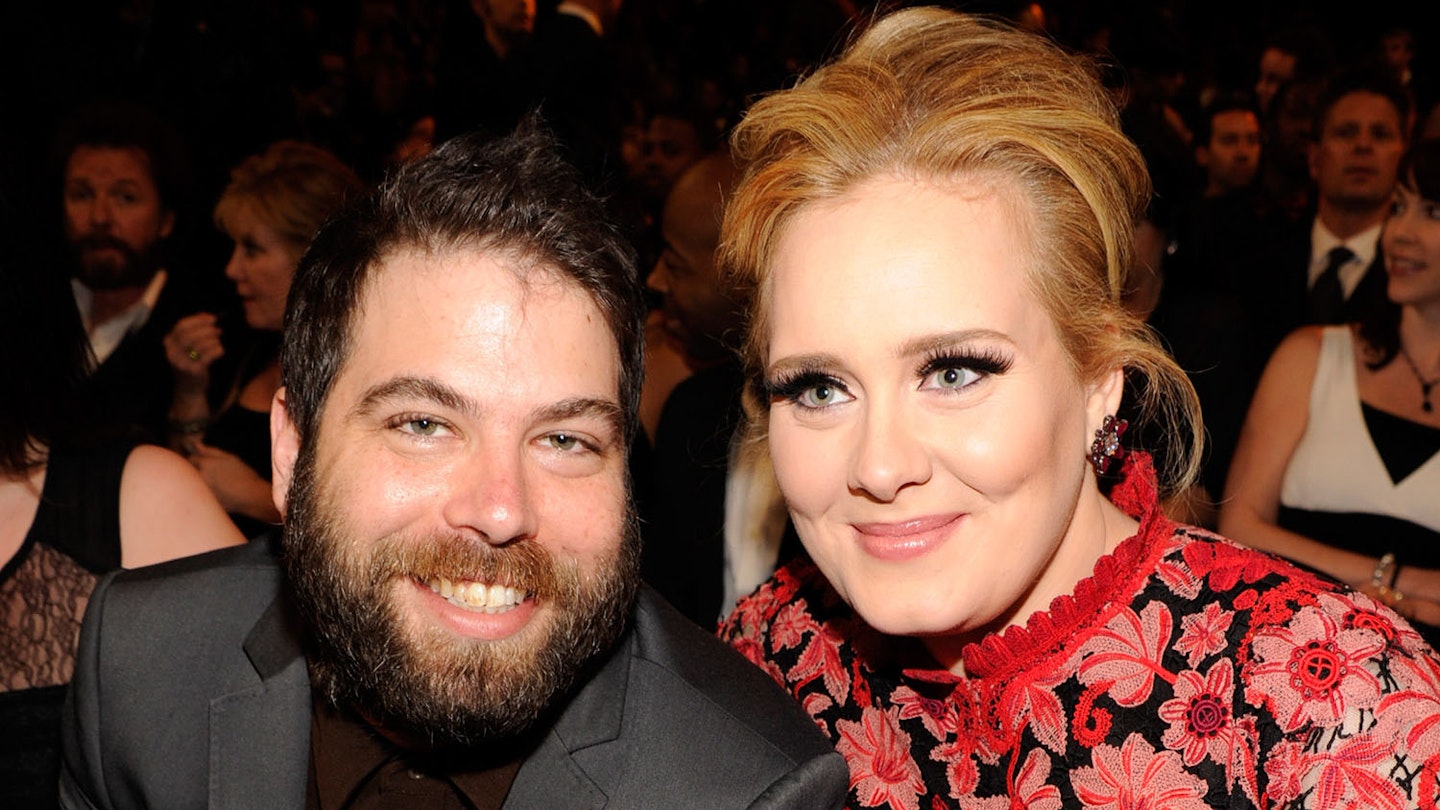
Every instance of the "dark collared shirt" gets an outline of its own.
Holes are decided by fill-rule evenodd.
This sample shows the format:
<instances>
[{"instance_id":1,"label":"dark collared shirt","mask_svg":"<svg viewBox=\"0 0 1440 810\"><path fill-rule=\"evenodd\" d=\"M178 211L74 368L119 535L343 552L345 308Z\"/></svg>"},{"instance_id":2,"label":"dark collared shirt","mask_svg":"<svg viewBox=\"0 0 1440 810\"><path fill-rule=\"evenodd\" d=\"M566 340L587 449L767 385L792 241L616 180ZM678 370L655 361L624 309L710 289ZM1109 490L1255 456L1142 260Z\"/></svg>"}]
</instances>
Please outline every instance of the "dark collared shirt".
<instances>
[{"instance_id":1,"label":"dark collared shirt","mask_svg":"<svg viewBox=\"0 0 1440 810\"><path fill-rule=\"evenodd\" d=\"M306 810L371 810L422 807L449 810L500 810L521 764L522 750L511 749L509 757L477 752L475 757L436 759L410 755L375 733L368 724L348 713L338 711L317 695L314 702Z\"/></svg>"}]
</instances>

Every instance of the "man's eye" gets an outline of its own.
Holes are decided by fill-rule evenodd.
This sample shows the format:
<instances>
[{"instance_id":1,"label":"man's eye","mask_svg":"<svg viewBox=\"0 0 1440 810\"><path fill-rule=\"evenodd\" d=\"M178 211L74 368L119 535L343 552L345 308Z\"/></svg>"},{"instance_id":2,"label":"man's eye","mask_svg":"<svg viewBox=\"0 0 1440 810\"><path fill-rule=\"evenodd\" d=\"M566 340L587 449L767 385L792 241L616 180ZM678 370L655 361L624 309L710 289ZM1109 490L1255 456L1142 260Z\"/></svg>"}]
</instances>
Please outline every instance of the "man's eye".
<instances>
[{"instance_id":1,"label":"man's eye","mask_svg":"<svg viewBox=\"0 0 1440 810\"><path fill-rule=\"evenodd\" d=\"M552 447L565 452L582 452L592 448L590 444L575 434L563 432L558 432L547 435L546 440Z\"/></svg>"},{"instance_id":2,"label":"man's eye","mask_svg":"<svg viewBox=\"0 0 1440 810\"><path fill-rule=\"evenodd\" d=\"M419 437L426 438L438 436L445 428L444 424L437 420L426 416L402 416L392 421L392 427L404 433Z\"/></svg>"}]
</instances>

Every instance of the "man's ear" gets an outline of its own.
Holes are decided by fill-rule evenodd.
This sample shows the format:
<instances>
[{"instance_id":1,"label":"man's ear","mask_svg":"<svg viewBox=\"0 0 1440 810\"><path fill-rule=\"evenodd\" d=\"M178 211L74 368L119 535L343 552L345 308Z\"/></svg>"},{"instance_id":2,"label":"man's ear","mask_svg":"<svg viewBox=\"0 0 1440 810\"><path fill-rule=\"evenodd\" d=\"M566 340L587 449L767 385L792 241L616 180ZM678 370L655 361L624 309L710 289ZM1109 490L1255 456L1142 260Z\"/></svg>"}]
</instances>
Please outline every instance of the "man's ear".
<instances>
[{"instance_id":1,"label":"man's ear","mask_svg":"<svg viewBox=\"0 0 1440 810\"><path fill-rule=\"evenodd\" d=\"M295 464L298 456L300 441L296 428L289 416L286 402L287 390L282 386L275 392L270 412L270 429L272 445L272 499L283 519L286 513L288 492Z\"/></svg>"},{"instance_id":2,"label":"man's ear","mask_svg":"<svg viewBox=\"0 0 1440 810\"><path fill-rule=\"evenodd\" d=\"M1205 145L1197 145L1194 149L1194 157L1197 165L1202 168L1208 168L1211 155L1210 149Z\"/></svg>"},{"instance_id":3,"label":"man's ear","mask_svg":"<svg viewBox=\"0 0 1440 810\"><path fill-rule=\"evenodd\" d=\"M176 219L173 211L166 209L162 211L159 230L159 235L162 239L167 238L173 233Z\"/></svg>"},{"instance_id":4,"label":"man's ear","mask_svg":"<svg viewBox=\"0 0 1440 810\"><path fill-rule=\"evenodd\" d=\"M1320 148L1318 140L1312 138L1307 145L1307 164L1309 175L1312 181L1317 180L1317 168Z\"/></svg>"}]
</instances>

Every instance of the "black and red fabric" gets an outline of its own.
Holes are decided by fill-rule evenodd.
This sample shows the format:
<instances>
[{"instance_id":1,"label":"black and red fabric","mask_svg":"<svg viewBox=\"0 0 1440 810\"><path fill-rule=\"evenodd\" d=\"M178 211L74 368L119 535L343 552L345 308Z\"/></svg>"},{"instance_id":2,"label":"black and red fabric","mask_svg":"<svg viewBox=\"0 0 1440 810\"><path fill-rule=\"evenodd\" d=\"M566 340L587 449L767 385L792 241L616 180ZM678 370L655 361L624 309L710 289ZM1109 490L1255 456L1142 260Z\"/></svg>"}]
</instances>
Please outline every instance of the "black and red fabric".
<instances>
[{"instance_id":1,"label":"black and red fabric","mask_svg":"<svg viewBox=\"0 0 1440 810\"><path fill-rule=\"evenodd\" d=\"M1159 512L1150 457L1132 452L1111 500L1141 522L1139 531L1097 562L1092 575L1025 623L986 637L963 650L965 676L900 663L904 640L880 639L840 598L806 558L782 568L723 623L720 634L795 696L845 757L851 770L849 805L861 809L1136 807L1200 810L1212 807L1401 808L1434 807L1440 766L1440 662L1416 632L1393 612L1360 593L1199 529L1173 523Z\"/></svg>"}]
</instances>

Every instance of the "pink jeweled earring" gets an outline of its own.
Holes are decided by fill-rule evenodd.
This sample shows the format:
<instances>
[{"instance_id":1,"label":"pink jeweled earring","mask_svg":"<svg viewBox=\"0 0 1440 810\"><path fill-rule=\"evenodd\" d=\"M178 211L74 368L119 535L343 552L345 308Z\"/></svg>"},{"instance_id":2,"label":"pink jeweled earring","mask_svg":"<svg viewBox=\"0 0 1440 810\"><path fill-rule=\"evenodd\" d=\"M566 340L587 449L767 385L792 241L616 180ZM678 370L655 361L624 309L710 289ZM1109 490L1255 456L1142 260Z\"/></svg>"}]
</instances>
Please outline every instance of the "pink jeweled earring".
<instances>
[{"instance_id":1,"label":"pink jeweled earring","mask_svg":"<svg viewBox=\"0 0 1440 810\"><path fill-rule=\"evenodd\" d=\"M1124 456L1125 451L1119 440L1128 427L1128 420L1107 414L1100 429L1095 430L1095 437L1090 449L1089 460L1097 475L1104 474L1113 460Z\"/></svg>"}]
</instances>

